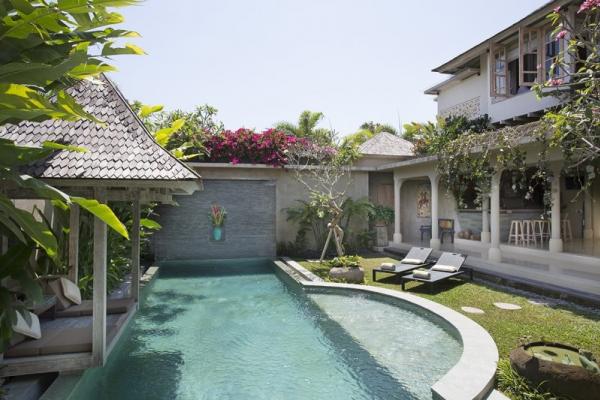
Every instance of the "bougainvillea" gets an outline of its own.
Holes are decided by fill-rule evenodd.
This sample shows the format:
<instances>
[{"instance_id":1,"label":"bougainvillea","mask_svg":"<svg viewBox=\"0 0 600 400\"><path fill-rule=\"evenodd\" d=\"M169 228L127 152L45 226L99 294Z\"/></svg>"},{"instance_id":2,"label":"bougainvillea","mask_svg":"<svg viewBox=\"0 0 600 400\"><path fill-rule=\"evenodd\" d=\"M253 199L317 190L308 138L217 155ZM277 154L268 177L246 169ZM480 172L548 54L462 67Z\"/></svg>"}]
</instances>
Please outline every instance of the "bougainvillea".
<instances>
[{"instance_id":1,"label":"bougainvillea","mask_svg":"<svg viewBox=\"0 0 600 400\"><path fill-rule=\"evenodd\" d=\"M269 129L259 133L249 129L242 128L235 131L226 130L217 135L210 136L204 144L207 151L206 161L215 162L229 162L235 164L241 163L264 164L275 166L282 166L287 164L287 150L291 145L302 144L308 145L308 140L285 134L284 132L273 129Z\"/></svg>"}]
</instances>

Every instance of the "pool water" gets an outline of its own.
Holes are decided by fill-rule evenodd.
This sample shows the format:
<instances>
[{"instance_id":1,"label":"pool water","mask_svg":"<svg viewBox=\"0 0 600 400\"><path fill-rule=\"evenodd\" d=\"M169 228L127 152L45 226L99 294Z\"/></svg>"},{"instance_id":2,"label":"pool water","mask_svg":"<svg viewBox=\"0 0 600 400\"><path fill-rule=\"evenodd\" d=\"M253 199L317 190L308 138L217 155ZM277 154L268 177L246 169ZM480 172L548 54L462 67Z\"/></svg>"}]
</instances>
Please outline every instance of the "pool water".
<instances>
[{"instance_id":1,"label":"pool water","mask_svg":"<svg viewBox=\"0 0 600 400\"><path fill-rule=\"evenodd\" d=\"M103 368L88 370L69 399L180 399L184 400L209 399L431 399L430 387L459 360L462 348L450 330L440 322L421 315L424 311L408 305L400 307L380 299L338 292L306 293L276 270L272 262L263 260L241 260L233 262L187 262L164 266L148 294L145 302Z\"/></svg>"}]
</instances>

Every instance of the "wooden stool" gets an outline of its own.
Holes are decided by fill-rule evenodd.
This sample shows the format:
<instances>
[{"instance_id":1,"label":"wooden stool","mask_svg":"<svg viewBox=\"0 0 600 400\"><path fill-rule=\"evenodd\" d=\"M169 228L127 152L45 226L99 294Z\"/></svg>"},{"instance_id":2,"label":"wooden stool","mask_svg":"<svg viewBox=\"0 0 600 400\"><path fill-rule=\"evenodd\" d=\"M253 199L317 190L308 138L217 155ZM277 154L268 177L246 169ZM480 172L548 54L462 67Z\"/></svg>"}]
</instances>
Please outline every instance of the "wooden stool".
<instances>
[{"instance_id":1,"label":"wooden stool","mask_svg":"<svg viewBox=\"0 0 600 400\"><path fill-rule=\"evenodd\" d=\"M537 240L535 231L534 226L534 221L532 220L523 220L523 238L524 242L528 247L531 241L536 247L537 245Z\"/></svg>"},{"instance_id":2,"label":"wooden stool","mask_svg":"<svg viewBox=\"0 0 600 400\"><path fill-rule=\"evenodd\" d=\"M572 233L571 224L569 219L562 219L561 222L561 235L564 241L571 241L573 237Z\"/></svg>"},{"instance_id":3,"label":"wooden stool","mask_svg":"<svg viewBox=\"0 0 600 400\"><path fill-rule=\"evenodd\" d=\"M514 245L518 245L524 242L523 227L523 221L519 220L512 220L510 225L510 229L508 239L508 244L511 244L511 241L514 241Z\"/></svg>"},{"instance_id":4,"label":"wooden stool","mask_svg":"<svg viewBox=\"0 0 600 400\"><path fill-rule=\"evenodd\" d=\"M536 236L539 237L541 244L545 240L550 238L551 230L551 228L550 221L546 220L538 220L540 219L532 221L534 222L534 230Z\"/></svg>"}]
</instances>

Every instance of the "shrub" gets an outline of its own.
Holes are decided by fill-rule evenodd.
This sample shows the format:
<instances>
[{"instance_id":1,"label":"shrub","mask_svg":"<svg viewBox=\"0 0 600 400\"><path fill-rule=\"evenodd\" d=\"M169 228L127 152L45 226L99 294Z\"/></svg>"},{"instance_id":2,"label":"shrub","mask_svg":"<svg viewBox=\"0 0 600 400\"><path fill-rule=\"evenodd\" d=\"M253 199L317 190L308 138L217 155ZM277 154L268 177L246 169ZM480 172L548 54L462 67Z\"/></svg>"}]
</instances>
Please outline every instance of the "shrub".
<instances>
[{"instance_id":1,"label":"shrub","mask_svg":"<svg viewBox=\"0 0 600 400\"><path fill-rule=\"evenodd\" d=\"M519 400L559 400L559 398L549 393L543 391L541 387L534 387L523 377L516 372L512 367L509 360L505 359L499 361L497 374L498 384L498 388L512 399Z\"/></svg>"},{"instance_id":2,"label":"shrub","mask_svg":"<svg viewBox=\"0 0 600 400\"><path fill-rule=\"evenodd\" d=\"M360 268L360 258L357 256L343 256L341 257L336 257L326 263L329 268L341 267L342 268Z\"/></svg>"}]
</instances>

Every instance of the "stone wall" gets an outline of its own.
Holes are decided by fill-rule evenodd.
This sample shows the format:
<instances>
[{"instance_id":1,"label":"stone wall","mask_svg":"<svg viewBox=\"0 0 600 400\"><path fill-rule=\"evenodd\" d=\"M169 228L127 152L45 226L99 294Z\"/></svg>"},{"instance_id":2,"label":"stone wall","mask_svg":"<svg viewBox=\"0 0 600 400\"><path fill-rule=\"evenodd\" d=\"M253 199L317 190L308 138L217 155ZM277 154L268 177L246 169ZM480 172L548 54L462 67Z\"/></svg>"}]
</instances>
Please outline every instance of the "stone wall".
<instances>
[{"instance_id":1,"label":"stone wall","mask_svg":"<svg viewBox=\"0 0 600 400\"><path fill-rule=\"evenodd\" d=\"M252 257L274 257L276 248L275 227L275 182L267 180L248 180L242 181L220 180L204 180L204 190L189 196L177 196L178 206L163 205L158 208L158 221L163 228L153 235L153 243L155 255L158 260L195 259L218 259ZM214 241L211 236L212 228L209 219L209 210L213 201L226 208L227 216L222 241Z\"/></svg>"}]
</instances>

